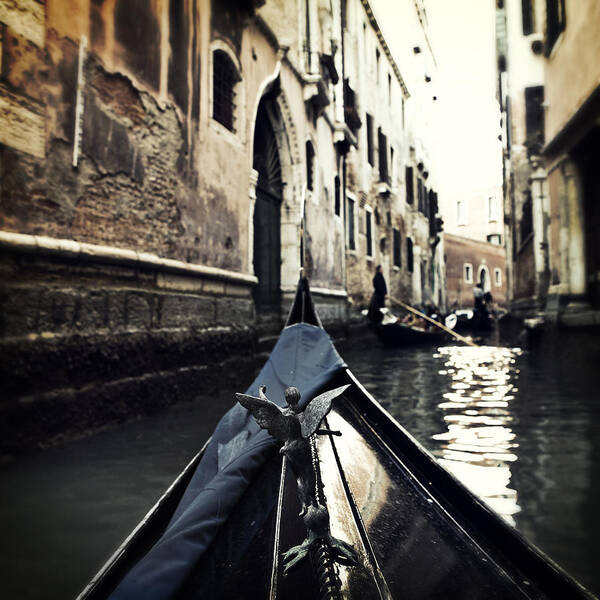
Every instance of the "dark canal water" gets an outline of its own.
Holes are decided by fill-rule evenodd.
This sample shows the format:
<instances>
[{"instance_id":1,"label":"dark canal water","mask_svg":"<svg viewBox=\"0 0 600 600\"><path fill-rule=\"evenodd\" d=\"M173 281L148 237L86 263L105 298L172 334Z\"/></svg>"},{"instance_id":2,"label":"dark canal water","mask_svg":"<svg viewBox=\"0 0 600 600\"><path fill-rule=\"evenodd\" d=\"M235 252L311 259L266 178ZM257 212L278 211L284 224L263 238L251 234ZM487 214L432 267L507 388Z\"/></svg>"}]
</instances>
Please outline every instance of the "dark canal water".
<instances>
[{"instance_id":1,"label":"dark canal water","mask_svg":"<svg viewBox=\"0 0 600 600\"><path fill-rule=\"evenodd\" d=\"M356 339L339 345L340 352L359 379L403 425L451 471L526 536L595 593L600 595L600 396L600 334L570 332L559 337L547 336L531 344L502 343L493 338L482 348L456 347L384 350L372 339ZM227 381L220 396L174 407L166 413L26 458L0 467L0 533L0 598L52 600L73 598L203 443L241 385Z\"/></svg>"}]
</instances>

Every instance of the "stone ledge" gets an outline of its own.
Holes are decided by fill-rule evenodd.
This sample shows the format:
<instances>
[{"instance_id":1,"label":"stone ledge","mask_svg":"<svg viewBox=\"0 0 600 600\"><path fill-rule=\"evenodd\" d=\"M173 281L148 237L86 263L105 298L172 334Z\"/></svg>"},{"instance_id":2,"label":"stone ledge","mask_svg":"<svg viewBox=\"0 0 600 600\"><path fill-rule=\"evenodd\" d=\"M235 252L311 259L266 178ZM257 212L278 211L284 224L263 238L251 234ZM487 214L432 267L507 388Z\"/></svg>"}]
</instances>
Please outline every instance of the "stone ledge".
<instances>
[{"instance_id":1,"label":"stone ledge","mask_svg":"<svg viewBox=\"0 0 600 600\"><path fill-rule=\"evenodd\" d=\"M16 404L0 406L0 456L12 456L45 448L90 435L98 431L136 417L154 414L177 402L193 401L200 396L205 397L212 393L218 393L225 377L239 382L239 389L243 389L248 380L252 378L257 368L255 355L245 353L228 359L218 364L210 366L199 364L148 372L137 376L119 378L109 381L95 382L86 386L56 389Z\"/></svg>"},{"instance_id":2,"label":"stone ledge","mask_svg":"<svg viewBox=\"0 0 600 600\"><path fill-rule=\"evenodd\" d=\"M46 393L65 388L79 388L89 385L104 385L111 381L124 378L140 377L145 374L191 366L212 365L236 356L251 356L255 353L257 338L255 328L249 327L208 327L203 329L193 330L179 328L154 331L134 331L117 334L110 332L96 332L91 335L72 334L66 335L34 335L23 338L5 340L0 343L0 408L21 403L22 398L35 398Z\"/></svg>"},{"instance_id":3,"label":"stone ledge","mask_svg":"<svg viewBox=\"0 0 600 600\"><path fill-rule=\"evenodd\" d=\"M4 231L0 231L0 249L21 253L28 253L109 264L114 264L148 270L171 273L192 277L248 286L256 285L258 281L256 276L244 273L240 273L219 268L185 262L173 259L163 258L151 253L94 244L82 243L73 240L61 239Z\"/></svg>"},{"instance_id":4,"label":"stone ledge","mask_svg":"<svg viewBox=\"0 0 600 600\"><path fill-rule=\"evenodd\" d=\"M348 294L346 290L324 288L320 287L313 287L311 284L310 289L312 295L324 296L328 296L338 298L347 298ZM296 291L296 286L291 287L282 287L282 293L287 295L288 294L295 295Z\"/></svg>"}]
</instances>

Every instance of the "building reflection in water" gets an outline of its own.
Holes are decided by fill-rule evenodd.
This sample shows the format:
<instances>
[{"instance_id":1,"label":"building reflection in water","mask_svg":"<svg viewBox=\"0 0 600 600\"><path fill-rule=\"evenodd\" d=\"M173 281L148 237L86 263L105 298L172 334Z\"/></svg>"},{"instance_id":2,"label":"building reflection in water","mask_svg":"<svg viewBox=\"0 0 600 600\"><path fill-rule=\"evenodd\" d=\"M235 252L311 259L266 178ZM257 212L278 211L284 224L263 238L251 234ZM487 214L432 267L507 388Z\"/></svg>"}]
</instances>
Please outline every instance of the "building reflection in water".
<instances>
[{"instance_id":1,"label":"building reflection in water","mask_svg":"<svg viewBox=\"0 0 600 600\"><path fill-rule=\"evenodd\" d=\"M446 361L439 373L451 379L450 391L443 395L444 401L438 405L443 412L447 430L432 436L438 445L433 451L440 463L508 522L515 526L514 515L520 511L516 490L510 487L511 479L511 464L517 460L518 441L512 428L511 403L517 390L514 384L518 374L515 364L515 357L521 354L521 350L496 347L457 347L440 347L436 358Z\"/></svg>"}]
</instances>

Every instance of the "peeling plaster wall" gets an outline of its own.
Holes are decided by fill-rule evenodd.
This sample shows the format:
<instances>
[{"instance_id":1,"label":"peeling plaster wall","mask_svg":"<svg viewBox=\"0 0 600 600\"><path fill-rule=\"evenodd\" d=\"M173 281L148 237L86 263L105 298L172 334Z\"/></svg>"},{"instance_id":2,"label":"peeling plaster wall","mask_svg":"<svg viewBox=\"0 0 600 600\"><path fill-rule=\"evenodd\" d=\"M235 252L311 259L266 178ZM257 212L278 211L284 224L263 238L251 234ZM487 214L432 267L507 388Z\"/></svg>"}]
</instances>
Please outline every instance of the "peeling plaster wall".
<instances>
[{"instance_id":1,"label":"peeling plaster wall","mask_svg":"<svg viewBox=\"0 0 600 600\"><path fill-rule=\"evenodd\" d=\"M73 0L40 2L15 0L1 4L0 137L0 230L37 236L41 239L74 241L127 250L243 273L248 272L247 233L249 157L245 134L241 142L233 145L208 124L209 13L199 0ZM82 434L108 422L148 413L177 400L192 398L200 385L209 385L219 363L241 353L250 360L255 351L254 306L249 283L223 284L202 276L173 276L147 272L122 260L88 262L58 253L46 258L4 247L0 256L0 353L3 370L0 412L3 424L1 452L11 452ZM72 167L80 43L87 38L82 94L81 147L77 168ZM233 32L241 45L246 21Z\"/></svg>"}]
</instances>

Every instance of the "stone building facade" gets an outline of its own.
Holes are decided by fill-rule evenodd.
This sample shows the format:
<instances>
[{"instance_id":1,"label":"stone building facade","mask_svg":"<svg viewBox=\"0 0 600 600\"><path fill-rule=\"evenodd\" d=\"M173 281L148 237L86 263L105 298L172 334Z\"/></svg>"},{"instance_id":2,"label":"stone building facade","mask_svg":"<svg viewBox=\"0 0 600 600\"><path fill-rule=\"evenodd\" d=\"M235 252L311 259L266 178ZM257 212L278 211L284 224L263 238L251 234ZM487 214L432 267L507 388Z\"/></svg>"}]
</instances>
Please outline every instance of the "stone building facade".
<instances>
[{"instance_id":1,"label":"stone building facade","mask_svg":"<svg viewBox=\"0 0 600 600\"><path fill-rule=\"evenodd\" d=\"M442 245L440 233L442 223L439 215L435 165L432 149L435 132L432 124L434 104L437 100L432 82L435 77L435 61L428 37L426 16L423 2L403 1L396 4L398 28L397 61L393 58L371 7L365 0L349 0L346 4L344 48L344 73L346 92L354 102L346 107L346 121L351 133L349 147L342 164L345 175L345 212L347 289L352 303L358 307L367 304L373 291L372 280L376 266L380 264L388 285L389 295L414 304L431 301L442 307L446 302Z\"/></svg>"},{"instance_id":2,"label":"stone building facade","mask_svg":"<svg viewBox=\"0 0 600 600\"><path fill-rule=\"evenodd\" d=\"M0 104L0 264L2 279L0 311L4 448L44 442L56 435L76 434L105 421L150 411L181 398L189 398L210 379L211 365L233 356L252 356L259 334L279 330L302 267L307 271L321 317L327 326L346 322L349 296L358 304L368 298L373 263L385 264L393 292L414 301L425 293L443 296L434 192L424 183L429 169L417 100L390 54L367 1L283 0L13 0L0 4L1 41ZM404 1L407 14L419 28L419 3ZM363 43L368 43L374 64L369 72L362 68ZM414 205L407 204L406 174L412 166ZM412 240L414 267L408 270L407 240ZM367 139L366 113L372 118L370 150ZM371 214L370 252L367 246L367 213Z\"/></svg>"},{"instance_id":3,"label":"stone building facade","mask_svg":"<svg viewBox=\"0 0 600 600\"><path fill-rule=\"evenodd\" d=\"M544 199L548 194L545 173L540 170L540 154L544 139L544 63L539 9L535 11L533 3L519 0L504 0L497 8L498 69L498 95L502 109L504 153L505 191L504 203L505 213L505 234L507 242L507 270L511 308L517 315L535 314L540 308L540 300L547 290L547 266L544 262L544 246L539 242L541 233L540 227L548 215Z\"/></svg>"},{"instance_id":4,"label":"stone building facade","mask_svg":"<svg viewBox=\"0 0 600 600\"><path fill-rule=\"evenodd\" d=\"M600 324L598 284L599 246L598 178L593 166L598 153L598 132L600 68L598 62L600 47L596 32L600 17L600 7L594 1L550 0L533 0L526 2L499 2L499 11L506 11L508 55L507 74L510 103L512 108L511 78L534 77L537 93L531 94L524 118L513 110L511 134L525 121L527 137L515 135L512 143L525 143L529 158L525 170L527 181L519 181L521 173L516 165L509 165L507 172L507 205L510 211L509 231L516 254L512 256L514 307L525 316L542 316L565 325L581 325ZM527 45L517 59L510 60L511 46ZM519 183L526 193L523 201L518 196ZM521 73L524 63L530 64L525 73Z\"/></svg>"}]
</instances>

